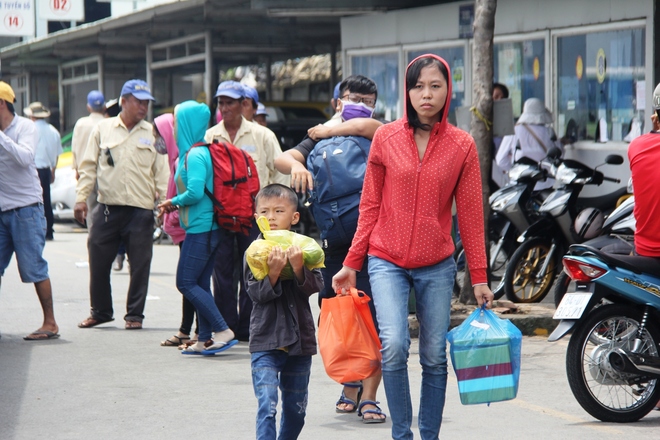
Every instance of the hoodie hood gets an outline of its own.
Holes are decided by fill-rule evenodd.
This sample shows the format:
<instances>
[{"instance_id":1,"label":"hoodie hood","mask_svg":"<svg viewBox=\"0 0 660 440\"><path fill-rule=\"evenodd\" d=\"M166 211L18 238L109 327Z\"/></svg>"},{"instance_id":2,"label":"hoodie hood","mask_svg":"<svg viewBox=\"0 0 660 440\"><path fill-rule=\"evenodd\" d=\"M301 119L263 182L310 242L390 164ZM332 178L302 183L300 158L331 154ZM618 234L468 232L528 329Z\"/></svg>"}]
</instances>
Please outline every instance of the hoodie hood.
<instances>
[{"instance_id":1,"label":"hoodie hood","mask_svg":"<svg viewBox=\"0 0 660 440\"><path fill-rule=\"evenodd\" d=\"M447 71L447 95L445 104L442 110L442 116L440 122L436 125L440 124L440 130L444 130L448 123L448 116L452 94L452 79L450 67L444 59L434 54L425 54L417 57L408 64L404 78L407 78L410 67L419 59L430 57L440 61L445 67ZM404 114L403 116L406 126L410 128L408 124L408 116L409 106L411 106L408 92L405 83L408 82L404 80L405 98Z\"/></svg>"},{"instance_id":2,"label":"hoodie hood","mask_svg":"<svg viewBox=\"0 0 660 440\"><path fill-rule=\"evenodd\" d=\"M174 117L172 113L166 113L154 119L154 123L158 131L165 141L168 157L170 164L178 157L178 148L174 139L173 129Z\"/></svg>"},{"instance_id":3,"label":"hoodie hood","mask_svg":"<svg viewBox=\"0 0 660 440\"><path fill-rule=\"evenodd\" d=\"M204 142L204 138L210 118L210 112L209 107L205 104L194 101L186 101L175 107L176 133L176 143L178 147L180 157L184 157L192 145L200 142Z\"/></svg>"}]
</instances>

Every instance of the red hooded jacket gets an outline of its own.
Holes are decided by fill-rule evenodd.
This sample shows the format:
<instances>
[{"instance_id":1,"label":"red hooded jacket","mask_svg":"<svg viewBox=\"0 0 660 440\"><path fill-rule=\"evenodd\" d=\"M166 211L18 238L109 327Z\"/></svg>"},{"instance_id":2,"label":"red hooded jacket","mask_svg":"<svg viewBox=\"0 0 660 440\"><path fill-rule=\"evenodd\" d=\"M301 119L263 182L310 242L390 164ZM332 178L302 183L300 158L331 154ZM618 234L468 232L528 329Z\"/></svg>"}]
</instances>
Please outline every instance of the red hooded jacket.
<instances>
[{"instance_id":1,"label":"red hooded jacket","mask_svg":"<svg viewBox=\"0 0 660 440\"><path fill-rule=\"evenodd\" d=\"M487 283L482 189L479 160L475 143L471 135L447 122L452 90L450 69L445 59L432 55L445 65L449 74L447 99L440 122L434 124L425 154L420 162L413 129L408 123L406 112L402 118L378 128L373 139L367 166L361 199L358 227L344 265L359 271L367 254L375 256L407 269L434 265L453 255L454 247L451 235L452 219L452 203L455 197L461 235L473 284ZM410 99L405 93L406 105Z\"/></svg>"}]
</instances>

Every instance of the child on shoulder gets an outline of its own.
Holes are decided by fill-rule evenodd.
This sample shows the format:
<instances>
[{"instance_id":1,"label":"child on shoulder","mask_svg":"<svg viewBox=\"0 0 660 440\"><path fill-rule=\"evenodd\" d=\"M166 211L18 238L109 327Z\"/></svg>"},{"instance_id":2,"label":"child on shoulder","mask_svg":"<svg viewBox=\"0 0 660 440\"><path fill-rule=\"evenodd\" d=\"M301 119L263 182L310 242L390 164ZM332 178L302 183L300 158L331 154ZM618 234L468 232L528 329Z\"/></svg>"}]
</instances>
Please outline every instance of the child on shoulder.
<instances>
[{"instance_id":1,"label":"child on shoulder","mask_svg":"<svg viewBox=\"0 0 660 440\"><path fill-rule=\"evenodd\" d=\"M246 262L244 260L244 276L247 292L253 302L250 324L249 350L251 354L251 366L254 391L258 400L256 439L276 439L276 408L278 400L278 387L281 391L282 409L279 438L297 439L303 427L308 397L308 386L311 368L311 356L316 354L315 324L309 303L309 297L323 288L322 276L319 269L310 270L304 267L302 249L296 245L284 250L275 245L268 257L269 275L260 281L256 280ZM263 216L267 219L271 230L288 230L299 221L298 197L292 189L280 184L272 184L261 189L256 198L256 217ZM293 267L294 279L288 280L280 279L280 274L288 262Z\"/></svg>"}]
</instances>

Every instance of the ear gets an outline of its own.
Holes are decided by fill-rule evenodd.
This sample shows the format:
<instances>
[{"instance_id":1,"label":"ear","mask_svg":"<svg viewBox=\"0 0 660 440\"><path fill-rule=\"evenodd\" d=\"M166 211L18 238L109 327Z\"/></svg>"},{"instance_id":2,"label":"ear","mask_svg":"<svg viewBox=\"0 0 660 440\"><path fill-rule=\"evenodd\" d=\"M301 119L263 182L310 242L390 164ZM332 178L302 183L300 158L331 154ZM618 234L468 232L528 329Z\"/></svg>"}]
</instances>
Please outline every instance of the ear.
<instances>
[{"instance_id":1,"label":"ear","mask_svg":"<svg viewBox=\"0 0 660 440\"><path fill-rule=\"evenodd\" d=\"M336 102L336 109L335 109L337 113L340 113L343 107L343 103L341 99L337 99Z\"/></svg>"},{"instance_id":2,"label":"ear","mask_svg":"<svg viewBox=\"0 0 660 440\"><path fill-rule=\"evenodd\" d=\"M296 211L293 215L291 223L291 225L294 225L298 223L300 219L300 213Z\"/></svg>"},{"instance_id":3,"label":"ear","mask_svg":"<svg viewBox=\"0 0 660 440\"><path fill-rule=\"evenodd\" d=\"M259 215L256 211L254 214L255 221L257 218L258 220Z\"/></svg>"}]
</instances>

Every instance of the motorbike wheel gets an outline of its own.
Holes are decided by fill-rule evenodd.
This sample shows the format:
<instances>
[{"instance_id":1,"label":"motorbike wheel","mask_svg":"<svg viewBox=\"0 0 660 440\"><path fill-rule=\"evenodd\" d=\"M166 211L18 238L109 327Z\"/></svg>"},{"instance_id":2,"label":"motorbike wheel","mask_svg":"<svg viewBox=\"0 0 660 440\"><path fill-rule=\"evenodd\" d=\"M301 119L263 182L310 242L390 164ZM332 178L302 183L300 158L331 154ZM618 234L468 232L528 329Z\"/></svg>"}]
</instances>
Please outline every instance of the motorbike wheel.
<instances>
[{"instance_id":1,"label":"motorbike wheel","mask_svg":"<svg viewBox=\"0 0 660 440\"><path fill-rule=\"evenodd\" d=\"M572 280L563 270L558 277L555 283L554 295L554 299L555 307L558 307L567 291Z\"/></svg>"},{"instance_id":2,"label":"motorbike wheel","mask_svg":"<svg viewBox=\"0 0 660 440\"><path fill-rule=\"evenodd\" d=\"M660 384L659 380L632 373L622 373L613 369L609 361L609 354L618 349L631 350L642 318L642 311L634 307L618 304L610 304L595 309L575 330L569 341L566 357L566 365L568 382L575 397L584 410L597 419L606 422L624 423L637 421L652 410L660 398ZM643 355L658 356L658 344L660 344L660 332L655 324L648 319L643 335L641 348L637 353Z\"/></svg>"},{"instance_id":3,"label":"motorbike wheel","mask_svg":"<svg viewBox=\"0 0 660 440\"><path fill-rule=\"evenodd\" d=\"M465 271L467 268L467 264L464 250L461 240L456 245L454 256L457 265L457 269L453 292L455 296L459 296L464 283ZM491 277L492 281L499 281L503 278L509 259L504 249L500 249L499 253L495 259L495 263L491 269ZM504 291L500 289L498 292L493 292L495 296L495 300L499 299L504 295ZM490 240L490 248L492 253L496 248L496 242Z\"/></svg>"},{"instance_id":4,"label":"motorbike wheel","mask_svg":"<svg viewBox=\"0 0 660 440\"><path fill-rule=\"evenodd\" d=\"M540 302L548 293L556 276L557 266L555 260L550 261L545 274L539 273L545 261L551 246L550 242L543 238L532 238L522 243L513 254L506 269L503 285L503 289L508 299L515 303L529 303Z\"/></svg>"}]
</instances>

